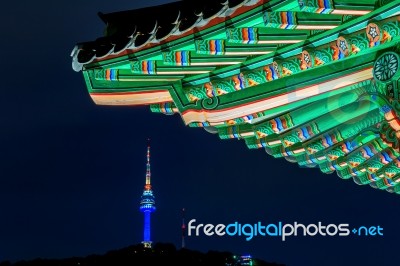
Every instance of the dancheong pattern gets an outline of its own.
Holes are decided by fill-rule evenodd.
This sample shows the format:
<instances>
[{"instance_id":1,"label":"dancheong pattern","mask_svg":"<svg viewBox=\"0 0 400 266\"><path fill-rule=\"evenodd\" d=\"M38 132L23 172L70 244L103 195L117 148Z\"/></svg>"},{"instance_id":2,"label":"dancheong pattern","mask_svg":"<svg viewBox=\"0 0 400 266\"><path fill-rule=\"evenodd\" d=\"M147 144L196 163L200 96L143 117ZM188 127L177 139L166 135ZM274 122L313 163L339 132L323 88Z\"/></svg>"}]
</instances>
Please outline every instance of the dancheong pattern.
<instances>
[{"instance_id":1,"label":"dancheong pattern","mask_svg":"<svg viewBox=\"0 0 400 266\"><path fill-rule=\"evenodd\" d=\"M369 185L373 188L400 195L400 1L362 0L347 1L331 0L265 1L259 0L221 1L219 7L193 12L186 12L191 8L187 1L174 5L176 13L181 14L162 25L155 21L152 32L145 31L143 25L133 25L126 15L172 7L167 5L123 13L102 14L102 19L113 32L97 41L77 44L72 53L72 68L83 73L88 91L94 102L100 105L149 105L152 112L170 115L179 114L185 124L194 128L200 127L224 140L239 139L250 149L264 149L271 158L283 158L302 167L319 168L324 174L336 173L339 178L352 180L359 185Z\"/></svg>"}]
</instances>

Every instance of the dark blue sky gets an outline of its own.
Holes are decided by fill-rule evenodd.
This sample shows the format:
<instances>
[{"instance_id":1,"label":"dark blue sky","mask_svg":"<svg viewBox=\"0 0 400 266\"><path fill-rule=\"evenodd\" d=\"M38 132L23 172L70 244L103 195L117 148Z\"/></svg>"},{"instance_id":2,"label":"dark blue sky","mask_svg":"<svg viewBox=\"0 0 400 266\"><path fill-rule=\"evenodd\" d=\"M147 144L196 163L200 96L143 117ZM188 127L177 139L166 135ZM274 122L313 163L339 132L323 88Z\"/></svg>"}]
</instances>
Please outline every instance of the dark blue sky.
<instances>
[{"instance_id":1,"label":"dark blue sky","mask_svg":"<svg viewBox=\"0 0 400 266\"><path fill-rule=\"evenodd\" d=\"M192 237L187 239L187 247L204 251L211 249L253 254L262 259L294 265L399 265L394 255L399 235L399 218L400 196L357 185L352 181L341 180L336 174L324 175L316 169L303 169L282 159L274 159L261 150L248 150L243 141L223 140L200 129L186 127L179 116L167 116L151 113L147 107L97 107L88 96L82 74L72 71L70 53L76 42L94 40L102 34L104 25L97 16L98 11L109 12L160 4L167 1L138 1L126 0L104 1L85 0L53 1L22 1L1 3L1 32L0 139L0 261L41 258L60 258L101 253L141 242L143 216L137 208L145 179L146 139L152 137L152 177L158 210L153 216L153 241L180 244L180 208L186 207L188 220L193 218L204 223L263 222L342 223L349 223L353 226L378 225L384 227L384 236L372 238L344 237L325 238L299 237L283 242L276 238L257 238L249 242L239 237Z\"/></svg>"}]
</instances>

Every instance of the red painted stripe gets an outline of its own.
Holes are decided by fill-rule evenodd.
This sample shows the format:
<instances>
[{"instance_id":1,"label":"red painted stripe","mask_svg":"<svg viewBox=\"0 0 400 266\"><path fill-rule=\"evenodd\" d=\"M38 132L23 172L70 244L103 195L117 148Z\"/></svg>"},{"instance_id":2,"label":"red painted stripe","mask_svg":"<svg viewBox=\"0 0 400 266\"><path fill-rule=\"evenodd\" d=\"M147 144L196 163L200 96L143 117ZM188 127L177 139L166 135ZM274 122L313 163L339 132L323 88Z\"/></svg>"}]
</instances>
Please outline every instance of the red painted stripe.
<instances>
[{"instance_id":1,"label":"red painted stripe","mask_svg":"<svg viewBox=\"0 0 400 266\"><path fill-rule=\"evenodd\" d=\"M242 31L243 41L248 41L249 39L248 33L248 29L247 28L243 28Z\"/></svg>"},{"instance_id":2,"label":"red painted stripe","mask_svg":"<svg viewBox=\"0 0 400 266\"><path fill-rule=\"evenodd\" d=\"M215 53L216 49L215 41L211 40L213 41L209 41L210 48L210 52Z\"/></svg>"},{"instance_id":3,"label":"red painted stripe","mask_svg":"<svg viewBox=\"0 0 400 266\"><path fill-rule=\"evenodd\" d=\"M282 118L281 120L283 127L284 131L286 129L288 129L288 127L287 122L285 118Z\"/></svg>"},{"instance_id":4,"label":"red painted stripe","mask_svg":"<svg viewBox=\"0 0 400 266\"><path fill-rule=\"evenodd\" d=\"M338 140L336 139L336 135L334 134L331 135L332 143L334 144L338 143Z\"/></svg>"},{"instance_id":5,"label":"red painted stripe","mask_svg":"<svg viewBox=\"0 0 400 266\"><path fill-rule=\"evenodd\" d=\"M319 0L318 2L319 6L321 9L325 9L324 0Z\"/></svg>"},{"instance_id":6,"label":"red painted stripe","mask_svg":"<svg viewBox=\"0 0 400 266\"><path fill-rule=\"evenodd\" d=\"M142 72L146 74L148 74L147 68L148 70L147 65L148 67L147 61L142 61Z\"/></svg>"},{"instance_id":7,"label":"red painted stripe","mask_svg":"<svg viewBox=\"0 0 400 266\"><path fill-rule=\"evenodd\" d=\"M272 126L273 131L275 132L279 132L279 129L277 128L277 124L275 120L273 118L270 122L270 123Z\"/></svg>"},{"instance_id":8,"label":"red painted stripe","mask_svg":"<svg viewBox=\"0 0 400 266\"><path fill-rule=\"evenodd\" d=\"M281 18L282 24L286 25L287 24L288 24L287 16L287 12L281 12Z\"/></svg>"},{"instance_id":9,"label":"red painted stripe","mask_svg":"<svg viewBox=\"0 0 400 266\"><path fill-rule=\"evenodd\" d=\"M179 52L177 52L175 53L176 57L176 63L180 64L181 65L182 64L181 53Z\"/></svg>"},{"instance_id":10,"label":"red painted stripe","mask_svg":"<svg viewBox=\"0 0 400 266\"><path fill-rule=\"evenodd\" d=\"M400 127L400 120L398 116L397 118L397 114L394 119L399 127Z\"/></svg>"}]
</instances>

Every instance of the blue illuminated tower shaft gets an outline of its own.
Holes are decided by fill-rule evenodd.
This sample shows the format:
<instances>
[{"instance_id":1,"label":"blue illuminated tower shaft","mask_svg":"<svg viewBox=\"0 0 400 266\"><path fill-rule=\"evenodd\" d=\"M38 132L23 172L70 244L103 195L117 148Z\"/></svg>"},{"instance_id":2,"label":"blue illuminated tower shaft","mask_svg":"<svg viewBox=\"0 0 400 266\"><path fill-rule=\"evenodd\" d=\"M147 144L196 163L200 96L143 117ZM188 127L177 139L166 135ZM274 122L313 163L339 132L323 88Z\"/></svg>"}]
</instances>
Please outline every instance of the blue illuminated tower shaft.
<instances>
[{"instance_id":1,"label":"blue illuminated tower shaft","mask_svg":"<svg viewBox=\"0 0 400 266\"><path fill-rule=\"evenodd\" d=\"M151 185L150 159L150 144L147 150L147 158L146 177L146 181L140 203L140 209L144 214L144 229L143 240L142 242L145 247L150 248L152 243L150 238L151 234L151 213L156 210L155 203L155 197L154 197Z\"/></svg>"},{"instance_id":2,"label":"blue illuminated tower shaft","mask_svg":"<svg viewBox=\"0 0 400 266\"><path fill-rule=\"evenodd\" d=\"M150 217L151 213L152 212L146 211L144 213L144 231L143 242L151 242L150 238L151 234L150 227L151 229L151 221Z\"/></svg>"}]
</instances>

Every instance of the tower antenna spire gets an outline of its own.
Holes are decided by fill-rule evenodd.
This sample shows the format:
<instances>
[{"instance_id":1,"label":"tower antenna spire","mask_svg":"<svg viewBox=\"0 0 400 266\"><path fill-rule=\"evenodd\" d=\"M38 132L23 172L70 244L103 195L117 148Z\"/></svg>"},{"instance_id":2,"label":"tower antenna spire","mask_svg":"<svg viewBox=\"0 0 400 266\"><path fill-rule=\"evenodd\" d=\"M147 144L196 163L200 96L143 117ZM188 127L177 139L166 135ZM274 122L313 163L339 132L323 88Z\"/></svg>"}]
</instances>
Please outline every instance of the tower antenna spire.
<instances>
[{"instance_id":1,"label":"tower antenna spire","mask_svg":"<svg viewBox=\"0 0 400 266\"><path fill-rule=\"evenodd\" d=\"M151 179L150 162L150 138L148 138L147 156L146 175L146 186L149 186L150 190L151 188Z\"/></svg>"},{"instance_id":2,"label":"tower antenna spire","mask_svg":"<svg viewBox=\"0 0 400 266\"><path fill-rule=\"evenodd\" d=\"M142 244L143 244L145 248L151 248L152 242L150 239L151 233L150 227L151 221L150 217L152 212L156 211L155 202L155 198L152 190L151 181L150 158L150 139L148 139L147 155L146 174L146 179L144 189L141 197L140 206L140 211L144 213L144 232Z\"/></svg>"}]
</instances>

